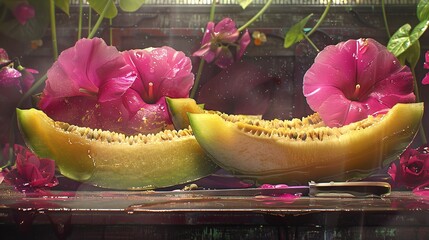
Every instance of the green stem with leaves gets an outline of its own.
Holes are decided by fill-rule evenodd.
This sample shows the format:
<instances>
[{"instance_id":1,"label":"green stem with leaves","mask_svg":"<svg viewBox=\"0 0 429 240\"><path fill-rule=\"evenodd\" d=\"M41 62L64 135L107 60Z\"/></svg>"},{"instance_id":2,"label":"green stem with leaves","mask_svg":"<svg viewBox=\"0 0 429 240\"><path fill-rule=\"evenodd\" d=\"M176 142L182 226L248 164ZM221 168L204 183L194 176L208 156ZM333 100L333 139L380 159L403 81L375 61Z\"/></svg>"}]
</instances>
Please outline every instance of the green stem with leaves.
<instances>
[{"instance_id":1,"label":"green stem with leaves","mask_svg":"<svg viewBox=\"0 0 429 240\"><path fill-rule=\"evenodd\" d=\"M56 34L56 28L55 9L55 2L54 0L50 0L50 19L51 29L52 43L54 60L56 60L58 57L57 37Z\"/></svg>"}]
</instances>

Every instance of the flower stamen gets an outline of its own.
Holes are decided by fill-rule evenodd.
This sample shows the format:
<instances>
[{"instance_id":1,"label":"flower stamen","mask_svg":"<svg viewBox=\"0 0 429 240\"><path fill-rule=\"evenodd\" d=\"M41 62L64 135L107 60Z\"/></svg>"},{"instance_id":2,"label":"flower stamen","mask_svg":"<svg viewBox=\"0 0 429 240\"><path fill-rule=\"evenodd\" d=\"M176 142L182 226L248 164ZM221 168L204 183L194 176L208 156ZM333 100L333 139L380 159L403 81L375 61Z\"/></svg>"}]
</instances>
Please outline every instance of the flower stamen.
<instances>
[{"instance_id":1,"label":"flower stamen","mask_svg":"<svg viewBox=\"0 0 429 240\"><path fill-rule=\"evenodd\" d=\"M154 101L154 89L153 85L154 86L153 82L149 82L148 87L148 97L151 103L152 102Z\"/></svg>"},{"instance_id":2,"label":"flower stamen","mask_svg":"<svg viewBox=\"0 0 429 240\"><path fill-rule=\"evenodd\" d=\"M356 84L355 87L355 88L354 92L352 96L352 100L358 100L359 98L360 88L361 88L360 84Z\"/></svg>"}]
</instances>

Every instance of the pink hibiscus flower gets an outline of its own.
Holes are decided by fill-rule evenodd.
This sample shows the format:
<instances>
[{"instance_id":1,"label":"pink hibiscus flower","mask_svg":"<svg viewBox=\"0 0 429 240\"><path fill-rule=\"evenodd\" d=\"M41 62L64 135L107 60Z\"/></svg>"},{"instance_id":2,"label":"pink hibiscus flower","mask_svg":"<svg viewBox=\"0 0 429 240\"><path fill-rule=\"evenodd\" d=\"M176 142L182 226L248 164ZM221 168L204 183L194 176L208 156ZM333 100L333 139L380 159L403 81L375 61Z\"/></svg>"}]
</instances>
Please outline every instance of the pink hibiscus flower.
<instances>
[{"instance_id":1,"label":"pink hibiscus flower","mask_svg":"<svg viewBox=\"0 0 429 240\"><path fill-rule=\"evenodd\" d=\"M365 118L369 115L373 115L387 111L397 103L415 102L415 96L413 92L413 77L409 67L401 65L394 55L388 51L386 47L372 39L347 40L334 46L329 46L319 53L313 64L304 76L303 91L309 105L313 111L319 112L322 118L327 125L332 127L345 125Z\"/></svg>"},{"instance_id":2,"label":"pink hibiscus flower","mask_svg":"<svg viewBox=\"0 0 429 240\"><path fill-rule=\"evenodd\" d=\"M251 40L250 36L247 29L239 40L240 34L235 23L231 18L225 18L217 24L213 22L208 22L202 41L202 45L200 49L193 53L193 56L197 56L202 58L209 63L215 60L215 64L221 68L225 68L232 64L234 61L233 53L231 52L231 48L235 48L235 59L237 60L241 58L245 50L249 44Z\"/></svg>"}]
</instances>

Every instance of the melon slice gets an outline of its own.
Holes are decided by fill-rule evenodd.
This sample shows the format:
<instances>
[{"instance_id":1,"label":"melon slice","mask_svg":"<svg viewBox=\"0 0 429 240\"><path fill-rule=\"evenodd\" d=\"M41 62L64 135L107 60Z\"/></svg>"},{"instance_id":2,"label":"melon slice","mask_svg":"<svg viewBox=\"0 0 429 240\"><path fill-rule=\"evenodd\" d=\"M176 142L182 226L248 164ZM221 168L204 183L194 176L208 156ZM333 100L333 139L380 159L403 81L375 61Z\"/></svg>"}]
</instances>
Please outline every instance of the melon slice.
<instances>
[{"instance_id":1,"label":"melon slice","mask_svg":"<svg viewBox=\"0 0 429 240\"><path fill-rule=\"evenodd\" d=\"M252 179L262 183L306 183L310 181L342 181L362 178L372 172L385 166L398 157L412 141L417 132L423 113L423 103L415 103L411 104L396 104L388 113L374 117L370 115L367 119L338 128L331 128L323 126L311 126L288 129L256 126L241 122L230 122L214 114L189 114L190 123L197 140L217 164L239 177L247 179Z\"/></svg>"},{"instance_id":2,"label":"melon slice","mask_svg":"<svg viewBox=\"0 0 429 240\"><path fill-rule=\"evenodd\" d=\"M176 185L192 181L208 175L216 171L217 167L206 155L195 139L190 129L185 129L180 131L168 130L157 134L129 136L117 133L73 126L66 123L54 121L41 111L35 109L21 110L17 109L17 114L19 127L28 145L38 156L55 160L61 174L69 178L105 188L138 190L145 189L151 189Z\"/></svg>"},{"instance_id":3,"label":"melon slice","mask_svg":"<svg viewBox=\"0 0 429 240\"><path fill-rule=\"evenodd\" d=\"M187 114L188 112L193 113L203 113L205 112L201 105L198 105L194 99L190 98L172 98L166 97L166 100L169 112L170 115L174 126L176 130L184 129L189 127L189 120Z\"/></svg>"}]
</instances>

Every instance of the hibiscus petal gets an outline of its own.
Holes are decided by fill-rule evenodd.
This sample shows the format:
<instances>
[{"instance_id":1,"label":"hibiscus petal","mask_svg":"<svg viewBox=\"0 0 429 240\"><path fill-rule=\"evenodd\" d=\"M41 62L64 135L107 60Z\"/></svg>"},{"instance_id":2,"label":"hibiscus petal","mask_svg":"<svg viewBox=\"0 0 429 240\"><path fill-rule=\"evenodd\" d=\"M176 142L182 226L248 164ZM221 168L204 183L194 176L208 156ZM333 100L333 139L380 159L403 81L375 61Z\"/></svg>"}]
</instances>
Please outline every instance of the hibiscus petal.
<instances>
[{"instance_id":1,"label":"hibiscus petal","mask_svg":"<svg viewBox=\"0 0 429 240\"><path fill-rule=\"evenodd\" d=\"M194 52L192 56L202 57L206 62L210 63L214 60L216 56L216 52L211 50L210 47L210 43L209 43L205 45L204 45L198 50L195 52Z\"/></svg>"},{"instance_id":2,"label":"hibiscus petal","mask_svg":"<svg viewBox=\"0 0 429 240\"><path fill-rule=\"evenodd\" d=\"M158 132L167 128L172 128L171 123L172 125L169 115L166 104L165 97L161 97L155 104L144 104L142 107L129 122L129 127L136 132L143 133L143 134L154 133Z\"/></svg>"},{"instance_id":3,"label":"hibiscus petal","mask_svg":"<svg viewBox=\"0 0 429 240\"><path fill-rule=\"evenodd\" d=\"M427 73L423 79L422 82L422 84L426 85L429 84L429 73Z\"/></svg>"},{"instance_id":4,"label":"hibiscus petal","mask_svg":"<svg viewBox=\"0 0 429 240\"><path fill-rule=\"evenodd\" d=\"M123 96L122 100L125 108L129 111L132 116L138 111L142 108L145 103L141 97L138 92L137 92L133 89L128 89L126 93Z\"/></svg>"},{"instance_id":5,"label":"hibiscus petal","mask_svg":"<svg viewBox=\"0 0 429 240\"><path fill-rule=\"evenodd\" d=\"M234 62L232 53L231 52L228 47L221 47L220 49L219 47L219 52L215 62L216 65L221 68L226 68L232 64Z\"/></svg>"},{"instance_id":6,"label":"hibiscus petal","mask_svg":"<svg viewBox=\"0 0 429 240\"><path fill-rule=\"evenodd\" d=\"M13 68L7 67L5 67L0 70L0 86L1 88L6 87L16 87L16 89L21 90L20 78L22 75L19 71Z\"/></svg>"},{"instance_id":7,"label":"hibiscus petal","mask_svg":"<svg viewBox=\"0 0 429 240\"><path fill-rule=\"evenodd\" d=\"M228 18L224 18L215 26L214 31L217 34L219 34L218 38L221 39L222 42L227 43L231 43L236 42L239 36L239 33L235 23L232 19Z\"/></svg>"},{"instance_id":8,"label":"hibiscus petal","mask_svg":"<svg viewBox=\"0 0 429 240\"><path fill-rule=\"evenodd\" d=\"M9 61L9 58L7 53L5 49L1 48L0 49L0 63L4 63Z\"/></svg>"},{"instance_id":9,"label":"hibiscus petal","mask_svg":"<svg viewBox=\"0 0 429 240\"><path fill-rule=\"evenodd\" d=\"M74 125L99 129L109 130L119 132L124 132L126 128L127 122L130 116L128 109L124 106L122 98L116 100L100 103L94 97L82 96L76 96L78 97L73 97L50 100L50 105L44 106L43 100L40 105L44 107L44 112L52 118L58 121L66 122Z\"/></svg>"},{"instance_id":10,"label":"hibiscus petal","mask_svg":"<svg viewBox=\"0 0 429 240\"><path fill-rule=\"evenodd\" d=\"M67 49L61 53L58 59L48 71L48 76L44 93L45 96L49 96L53 98L79 96L91 94L98 96L101 102L117 98L122 95L125 91L134 81L131 67L127 65L122 56L116 48L109 46L100 38L82 39L77 42L74 47Z\"/></svg>"},{"instance_id":11,"label":"hibiscus petal","mask_svg":"<svg viewBox=\"0 0 429 240\"><path fill-rule=\"evenodd\" d=\"M374 84L378 84L388 88L389 82L379 83L381 81L394 81L392 80L398 76L395 75L400 75L402 82L409 87L407 93L413 90L413 85L409 83L412 78L412 74L409 68L401 65L394 55L387 50L383 45L371 39L357 41L360 48L357 53L358 54L357 63L357 82L360 86L360 93L359 98L363 95L370 91L373 91ZM385 92L389 92L391 89Z\"/></svg>"},{"instance_id":12,"label":"hibiscus petal","mask_svg":"<svg viewBox=\"0 0 429 240\"><path fill-rule=\"evenodd\" d=\"M189 96L189 92L194 82L194 76L191 71L192 67L191 61L183 52L177 51L169 47L162 47L160 48L156 48L144 50L133 50L128 52L137 72L139 73L139 77L132 86L132 88L141 94L146 103L156 103L162 96L177 97L185 97ZM149 97L149 84L152 84L153 95ZM140 55L143 57L135 57Z\"/></svg>"},{"instance_id":13,"label":"hibiscus petal","mask_svg":"<svg viewBox=\"0 0 429 240\"><path fill-rule=\"evenodd\" d=\"M239 44L236 55L236 59L239 60L243 55L247 47L250 43L251 39L250 35L247 29L246 29L244 33L240 39L239 42Z\"/></svg>"},{"instance_id":14,"label":"hibiscus petal","mask_svg":"<svg viewBox=\"0 0 429 240\"><path fill-rule=\"evenodd\" d=\"M55 161L50 159L43 158L41 159L40 160L40 164L39 169L42 175L48 182L55 177Z\"/></svg>"},{"instance_id":15,"label":"hibiscus petal","mask_svg":"<svg viewBox=\"0 0 429 240\"><path fill-rule=\"evenodd\" d=\"M205 45L205 44L209 43L212 37L212 34L214 34L214 29L215 25L214 22L208 22L206 28L201 44L201 45Z\"/></svg>"}]
</instances>

